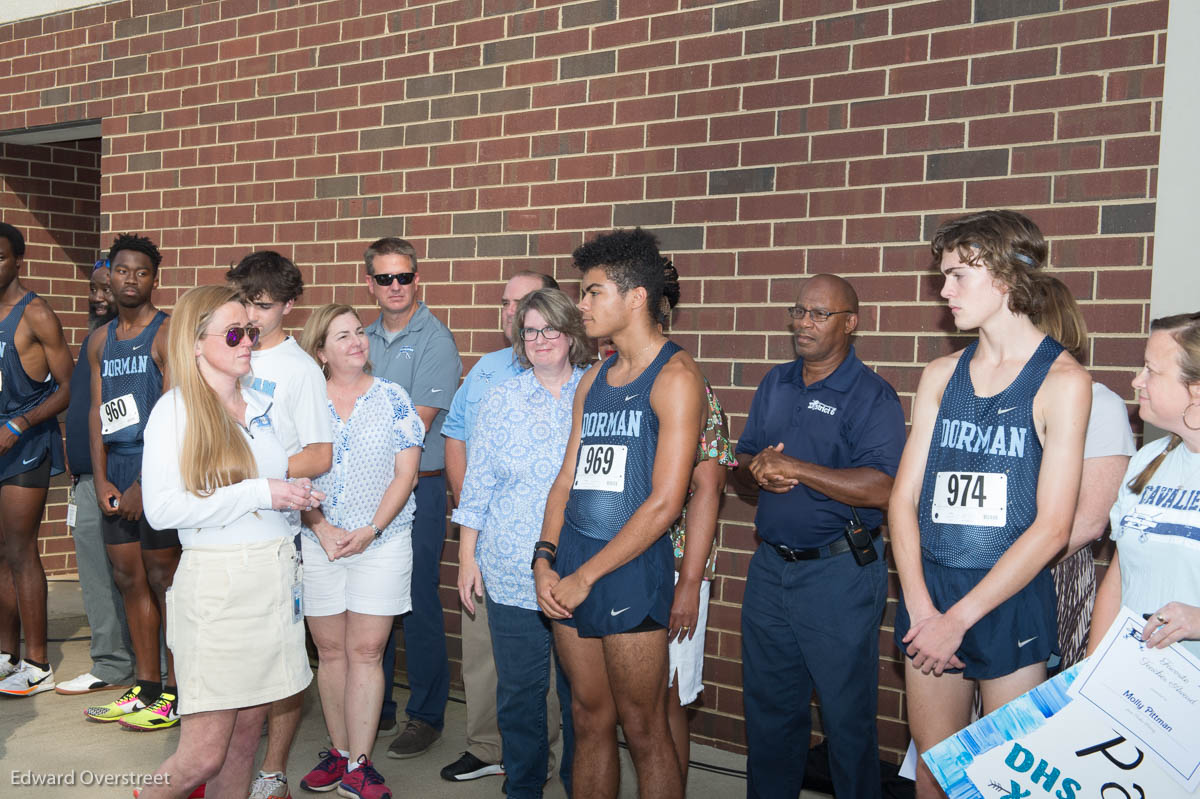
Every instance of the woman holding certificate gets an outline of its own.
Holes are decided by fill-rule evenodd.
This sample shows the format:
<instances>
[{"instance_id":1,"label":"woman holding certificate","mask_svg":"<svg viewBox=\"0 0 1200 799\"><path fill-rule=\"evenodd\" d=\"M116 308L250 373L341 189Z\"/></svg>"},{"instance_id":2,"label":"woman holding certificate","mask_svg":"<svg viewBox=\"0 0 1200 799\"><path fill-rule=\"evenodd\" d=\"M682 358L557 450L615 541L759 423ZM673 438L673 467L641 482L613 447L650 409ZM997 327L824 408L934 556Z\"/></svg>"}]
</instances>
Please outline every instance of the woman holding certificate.
<instances>
[{"instance_id":1,"label":"woman holding certificate","mask_svg":"<svg viewBox=\"0 0 1200 799\"><path fill-rule=\"evenodd\" d=\"M1142 637L1150 648L1161 648L1179 642L1194 655L1200 656L1200 312L1166 317L1152 321L1142 369L1132 382L1137 391L1141 419L1171 434L1145 445L1131 461L1110 518L1117 551L1097 593L1088 653L1098 646L1122 605L1148 616Z\"/></svg>"}]
</instances>

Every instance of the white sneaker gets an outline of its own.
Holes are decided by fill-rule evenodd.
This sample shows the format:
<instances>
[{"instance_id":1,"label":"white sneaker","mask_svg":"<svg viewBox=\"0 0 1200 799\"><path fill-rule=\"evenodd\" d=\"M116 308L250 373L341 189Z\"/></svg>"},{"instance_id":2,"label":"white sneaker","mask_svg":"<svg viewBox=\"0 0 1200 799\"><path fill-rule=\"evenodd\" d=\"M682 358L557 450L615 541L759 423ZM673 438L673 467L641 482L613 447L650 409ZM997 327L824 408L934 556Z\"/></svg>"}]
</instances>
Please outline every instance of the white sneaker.
<instances>
[{"instance_id":1,"label":"white sneaker","mask_svg":"<svg viewBox=\"0 0 1200 799\"><path fill-rule=\"evenodd\" d=\"M286 776L279 772L267 773L259 771L251 786L249 799L291 799Z\"/></svg>"},{"instance_id":2,"label":"white sneaker","mask_svg":"<svg viewBox=\"0 0 1200 799\"><path fill-rule=\"evenodd\" d=\"M95 676L89 672L63 683L58 683L55 689L56 693L64 695L80 695L98 691L119 689L126 687L109 683Z\"/></svg>"},{"instance_id":3,"label":"white sneaker","mask_svg":"<svg viewBox=\"0 0 1200 799\"><path fill-rule=\"evenodd\" d=\"M0 682L0 694L17 697L31 696L41 692L53 690L55 686L52 669L43 670L26 662L22 659L16 669Z\"/></svg>"},{"instance_id":4,"label":"white sneaker","mask_svg":"<svg viewBox=\"0 0 1200 799\"><path fill-rule=\"evenodd\" d=\"M16 670L16 666L11 662L10 655L6 654L0 654L0 680L11 674Z\"/></svg>"}]
</instances>

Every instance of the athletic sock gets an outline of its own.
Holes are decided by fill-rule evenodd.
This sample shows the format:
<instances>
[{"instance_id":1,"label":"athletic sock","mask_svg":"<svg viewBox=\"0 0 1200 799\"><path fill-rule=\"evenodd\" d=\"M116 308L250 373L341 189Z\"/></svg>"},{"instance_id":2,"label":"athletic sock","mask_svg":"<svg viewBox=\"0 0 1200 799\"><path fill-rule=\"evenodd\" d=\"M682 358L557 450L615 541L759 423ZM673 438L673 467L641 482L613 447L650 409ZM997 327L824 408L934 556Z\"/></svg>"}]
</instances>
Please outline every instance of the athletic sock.
<instances>
[{"instance_id":1,"label":"athletic sock","mask_svg":"<svg viewBox=\"0 0 1200 799\"><path fill-rule=\"evenodd\" d=\"M359 763L355 760L350 760L347 753L348 762L347 767L347 774L355 770L359 767Z\"/></svg>"},{"instance_id":2,"label":"athletic sock","mask_svg":"<svg viewBox=\"0 0 1200 799\"><path fill-rule=\"evenodd\" d=\"M49 662L41 663L27 658L24 663L34 666L43 671L49 671Z\"/></svg>"},{"instance_id":3,"label":"athletic sock","mask_svg":"<svg viewBox=\"0 0 1200 799\"><path fill-rule=\"evenodd\" d=\"M160 681L137 680L137 685L141 687L141 691L138 698L144 705L148 706L157 700L163 691L163 686Z\"/></svg>"}]
</instances>

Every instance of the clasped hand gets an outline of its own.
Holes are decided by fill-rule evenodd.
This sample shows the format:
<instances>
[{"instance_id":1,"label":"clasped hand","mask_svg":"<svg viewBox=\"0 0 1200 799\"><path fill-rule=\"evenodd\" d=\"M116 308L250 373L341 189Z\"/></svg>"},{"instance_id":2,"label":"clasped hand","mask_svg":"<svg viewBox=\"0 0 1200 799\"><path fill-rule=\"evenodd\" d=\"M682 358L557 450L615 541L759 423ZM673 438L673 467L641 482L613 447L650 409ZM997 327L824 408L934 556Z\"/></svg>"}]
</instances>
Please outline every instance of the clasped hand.
<instances>
[{"instance_id":1,"label":"clasped hand","mask_svg":"<svg viewBox=\"0 0 1200 799\"><path fill-rule=\"evenodd\" d=\"M788 476L788 471L792 459L788 456L783 455L784 444L781 442L773 447L769 447L761 451L750 461L749 468L752 476L758 485L764 490L774 493L786 493L798 484L798 480Z\"/></svg>"}]
</instances>

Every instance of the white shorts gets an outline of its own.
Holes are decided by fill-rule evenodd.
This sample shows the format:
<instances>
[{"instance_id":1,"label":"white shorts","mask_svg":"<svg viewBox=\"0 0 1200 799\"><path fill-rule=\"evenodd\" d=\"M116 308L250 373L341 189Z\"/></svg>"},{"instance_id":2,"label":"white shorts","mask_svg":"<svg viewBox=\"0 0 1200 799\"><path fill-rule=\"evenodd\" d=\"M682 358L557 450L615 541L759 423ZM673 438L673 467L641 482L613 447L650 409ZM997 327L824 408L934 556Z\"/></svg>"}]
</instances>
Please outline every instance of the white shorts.
<instances>
[{"instance_id":1,"label":"white shorts","mask_svg":"<svg viewBox=\"0 0 1200 799\"><path fill-rule=\"evenodd\" d=\"M695 701L703 689L702 676L705 648L705 636L711 585L711 580L701 580L698 617L694 636L680 642L674 639L669 642L669 687L678 681L678 692L681 705L688 705ZM678 583L679 575L676 571L674 582Z\"/></svg>"},{"instance_id":2,"label":"white shorts","mask_svg":"<svg viewBox=\"0 0 1200 799\"><path fill-rule=\"evenodd\" d=\"M305 648L304 621L294 608L293 589L301 582L301 570L291 538L217 547L184 549L167 598L167 642L174 656L181 714L248 707L292 696L307 687L312 677Z\"/></svg>"},{"instance_id":3,"label":"white shorts","mask_svg":"<svg viewBox=\"0 0 1200 799\"><path fill-rule=\"evenodd\" d=\"M361 553L331 562L322 547L307 536L302 536L302 553L304 564L304 611L306 616L332 616L348 610L365 615L394 616L411 611L412 540L410 530L404 530L387 541Z\"/></svg>"}]
</instances>

